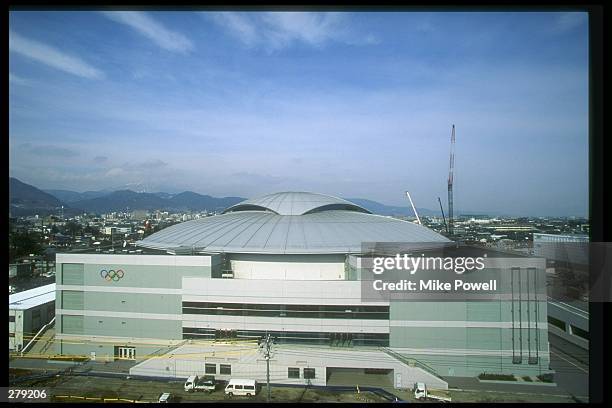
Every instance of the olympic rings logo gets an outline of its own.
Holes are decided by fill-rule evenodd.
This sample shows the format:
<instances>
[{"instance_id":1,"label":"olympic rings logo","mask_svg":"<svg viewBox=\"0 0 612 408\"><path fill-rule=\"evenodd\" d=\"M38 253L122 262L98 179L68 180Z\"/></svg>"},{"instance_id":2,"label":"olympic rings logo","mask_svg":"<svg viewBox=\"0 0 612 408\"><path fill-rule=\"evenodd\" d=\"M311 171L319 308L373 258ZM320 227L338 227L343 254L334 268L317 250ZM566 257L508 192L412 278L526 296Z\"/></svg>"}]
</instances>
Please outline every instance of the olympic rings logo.
<instances>
[{"instance_id":1,"label":"olympic rings logo","mask_svg":"<svg viewBox=\"0 0 612 408\"><path fill-rule=\"evenodd\" d=\"M124 277L124 271L120 269L116 270L111 269L109 270L101 270L100 272L100 276L104 279L109 282L114 281L118 281L122 278Z\"/></svg>"}]
</instances>

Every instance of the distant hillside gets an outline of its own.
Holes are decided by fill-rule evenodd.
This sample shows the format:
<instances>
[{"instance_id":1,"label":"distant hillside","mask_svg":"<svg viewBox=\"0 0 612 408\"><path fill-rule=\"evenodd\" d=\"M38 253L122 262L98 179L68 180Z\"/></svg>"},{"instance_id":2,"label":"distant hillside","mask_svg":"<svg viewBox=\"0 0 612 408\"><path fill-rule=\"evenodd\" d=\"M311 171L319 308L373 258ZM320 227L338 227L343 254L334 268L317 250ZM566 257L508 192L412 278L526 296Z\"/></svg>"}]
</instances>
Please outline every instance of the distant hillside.
<instances>
[{"instance_id":1,"label":"distant hillside","mask_svg":"<svg viewBox=\"0 0 612 408\"><path fill-rule=\"evenodd\" d=\"M24 183L17 179L9 177L9 211L14 216L24 216L36 214L45 215L53 213L58 213L63 204L66 210L70 209L67 205L52 195L45 192L31 185Z\"/></svg>"},{"instance_id":2,"label":"distant hillside","mask_svg":"<svg viewBox=\"0 0 612 408\"><path fill-rule=\"evenodd\" d=\"M103 191L89 191L81 193L68 190L45 190L62 201L68 203L73 207L87 212L98 213L129 210L152 210L159 209L177 211L221 211L246 199L239 197L215 197L188 191L176 194L163 192L149 193L140 193L124 189L112 192ZM346 198L350 201L367 209L376 214L387 215L414 216L412 208L407 206L390 206L371 200L359 198ZM439 214L440 212L418 208L419 215L430 216Z\"/></svg>"},{"instance_id":3,"label":"distant hillside","mask_svg":"<svg viewBox=\"0 0 612 408\"><path fill-rule=\"evenodd\" d=\"M150 193L139 193L129 190L121 190L99 197L77 201L72 203L72 205L87 212L98 213L103 213L116 211L133 210L149 210L162 209L167 207L167 200Z\"/></svg>"},{"instance_id":4,"label":"distant hillside","mask_svg":"<svg viewBox=\"0 0 612 408\"><path fill-rule=\"evenodd\" d=\"M101 213L116 211L133 210L154 210L158 209L180 211L219 211L244 200L244 198L236 197L226 197L218 198L189 191L178 194L170 194L161 192L155 193L139 193L129 190L120 190L108 194L93 198L71 202L71 205L88 212Z\"/></svg>"},{"instance_id":5,"label":"distant hillside","mask_svg":"<svg viewBox=\"0 0 612 408\"><path fill-rule=\"evenodd\" d=\"M159 197L164 199L168 199L172 198L172 197L177 194L174 194L163 192L158 192L154 193L151 193Z\"/></svg>"},{"instance_id":6,"label":"distant hillside","mask_svg":"<svg viewBox=\"0 0 612 408\"><path fill-rule=\"evenodd\" d=\"M238 197L228 197L218 198L207 195L203 195L189 191L188 191L172 196L169 200L173 209L182 210L180 209L193 210L201 210L205 209L213 211L214 210L222 210L233 205L245 200L244 198Z\"/></svg>"},{"instance_id":7,"label":"distant hillside","mask_svg":"<svg viewBox=\"0 0 612 408\"><path fill-rule=\"evenodd\" d=\"M75 202L99 197L110 194L112 191L88 191L80 193L78 192L67 190L42 190L52 195L62 201L66 203L71 203Z\"/></svg>"},{"instance_id":8,"label":"distant hillside","mask_svg":"<svg viewBox=\"0 0 612 408\"><path fill-rule=\"evenodd\" d=\"M414 216L414 213L411 207L391 206L367 199L355 198L347 198L345 199L363 207L376 214L383 215L393 215ZM422 208L417 208L418 216L439 216L441 212Z\"/></svg>"}]
</instances>

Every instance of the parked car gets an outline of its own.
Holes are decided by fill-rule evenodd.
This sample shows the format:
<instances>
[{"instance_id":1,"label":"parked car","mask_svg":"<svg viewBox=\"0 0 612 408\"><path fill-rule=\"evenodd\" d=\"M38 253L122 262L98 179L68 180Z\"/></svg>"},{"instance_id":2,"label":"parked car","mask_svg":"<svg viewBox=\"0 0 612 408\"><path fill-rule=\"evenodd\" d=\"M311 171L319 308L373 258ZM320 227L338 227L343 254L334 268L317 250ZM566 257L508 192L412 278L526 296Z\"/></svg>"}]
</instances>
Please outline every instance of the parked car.
<instances>
[{"instance_id":1,"label":"parked car","mask_svg":"<svg viewBox=\"0 0 612 408\"><path fill-rule=\"evenodd\" d=\"M173 394L169 393L162 393L159 398L158 401L160 403L170 403L175 401Z\"/></svg>"},{"instance_id":2,"label":"parked car","mask_svg":"<svg viewBox=\"0 0 612 408\"><path fill-rule=\"evenodd\" d=\"M230 379L224 391L226 395L230 396L236 395L243 396L245 395L250 397L256 395L257 384L256 380L244 379Z\"/></svg>"},{"instance_id":3,"label":"parked car","mask_svg":"<svg viewBox=\"0 0 612 408\"><path fill-rule=\"evenodd\" d=\"M211 393L216 389L216 385L214 377L209 376L201 378L196 375L191 375L186 381L184 385L184 389L186 392L203 391Z\"/></svg>"}]
</instances>

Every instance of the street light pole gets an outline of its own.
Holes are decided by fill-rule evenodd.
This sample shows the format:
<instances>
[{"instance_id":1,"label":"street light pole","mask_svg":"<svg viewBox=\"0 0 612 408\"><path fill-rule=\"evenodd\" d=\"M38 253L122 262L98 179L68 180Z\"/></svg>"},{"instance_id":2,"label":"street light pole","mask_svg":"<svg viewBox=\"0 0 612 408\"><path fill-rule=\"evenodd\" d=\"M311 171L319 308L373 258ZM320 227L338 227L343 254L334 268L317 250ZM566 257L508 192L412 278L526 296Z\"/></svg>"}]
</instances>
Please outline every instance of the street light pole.
<instances>
[{"instance_id":1,"label":"street light pole","mask_svg":"<svg viewBox=\"0 0 612 408\"><path fill-rule=\"evenodd\" d=\"M269 403L271 399L270 375L270 356L272 343L273 343L269 333L265 333L267 334L261 339L260 348L264 353L265 361L266 359L267 381L267 402Z\"/></svg>"},{"instance_id":2,"label":"street light pole","mask_svg":"<svg viewBox=\"0 0 612 408\"><path fill-rule=\"evenodd\" d=\"M270 379L270 359L269 355L266 356L267 372L267 402L269 403L271 398Z\"/></svg>"}]
</instances>

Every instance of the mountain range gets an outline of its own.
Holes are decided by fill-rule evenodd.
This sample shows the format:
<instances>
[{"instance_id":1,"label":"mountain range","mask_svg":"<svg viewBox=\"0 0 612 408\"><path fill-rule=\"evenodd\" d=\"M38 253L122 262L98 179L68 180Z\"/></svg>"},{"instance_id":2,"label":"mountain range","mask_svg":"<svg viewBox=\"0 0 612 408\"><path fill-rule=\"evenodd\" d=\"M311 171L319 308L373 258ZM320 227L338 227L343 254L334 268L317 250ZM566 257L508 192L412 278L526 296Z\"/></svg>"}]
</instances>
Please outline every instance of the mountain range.
<instances>
[{"instance_id":1,"label":"mountain range","mask_svg":"<svg viewBox=\"0 0 612 408\"><path fill-rule=\"evenodd\" d=\"M14 216L18 216L38 214L43 215L54 213L58 214L63 204L64 214L69 215L83 212L98 213L127 210L151 210L158 209L178 211L218 211L238 203L246 199L241 197L215 197L187 191L178 194L162 192L152 193L136 192L129 190L108 191L110 190L77 192L69 190L60 190L56 189L42 190L13 178L9 178L9 205L10 213ZM376 214L385 215L397 215L414 216L411 207L389 206L372 200L357 198L346 198L350 201L367 209ZM437 215L437 212L426 209L418 209L420 215Z\"/></svg>"},{"instance_id":2,"label":"mountain range","mask_svg":"<svg viewBox=\"0 0 612 408\"><path fill-rule=\"evenodd\" d=\"M37 214L45 215L54 212L64 204L56 197L37 188L28 184L22 182L14 178L9 178L9 213L14 216Z\"/></svg>"}]
</instances>

